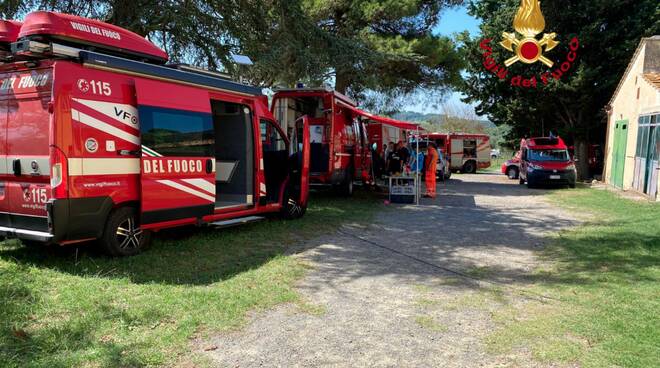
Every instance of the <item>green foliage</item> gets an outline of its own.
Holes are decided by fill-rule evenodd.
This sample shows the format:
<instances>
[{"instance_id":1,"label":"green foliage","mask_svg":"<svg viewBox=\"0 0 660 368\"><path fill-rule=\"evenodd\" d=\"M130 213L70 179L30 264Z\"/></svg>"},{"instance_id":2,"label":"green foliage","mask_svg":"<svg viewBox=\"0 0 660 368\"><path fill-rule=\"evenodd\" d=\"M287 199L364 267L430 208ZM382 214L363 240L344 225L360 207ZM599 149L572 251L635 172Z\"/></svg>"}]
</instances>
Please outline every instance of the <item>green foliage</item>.
<instances>
[{"instance_id":1,"label":"green foliage","mask_svg":"<svg viewBox=\"0 0 660 368\"><path fill-rule=\"evenodd\" d=\"M0 16L9 19L22 16L35 9L52 10L100 19L129 29L147 37L165 49L173 60L223 70L252 83L267 86L291 86L300 81L313 85L336 81L338 90L352 93L354 97L365 98L365 90L386 93L390 97L408 94L421 88L441 93L450 85L459 82L462 63L452 39L432 35L431 30L438 22L440 12L444 7L459 4L463 0L407 0L403 1L381 0L358 1L298 0L265 0L243 1L233 0L183 1L139 0L30 0L22 1L10 0L0 4ZM235 66L228 57L231 52L249 55L256 64L248 68Z\"/></svg>"},{"instance_id":2,"label":"green foliage","mask_svg":"<svg viewBox=\"0 0 660 368\"><path fill-rule=\"evenodd\" d=\"M479 43L482 39L492 39L493 56L500 64L513 55L499 45L504 31L512 33L514 14L520 4L520 0L483 0L470 2L470 12L483 20L480 38L470 38L467 34L461 35L464 42L463 52L467 61L469 75L461 89L468 97L469 102L477 103L477 113L488 115L495 124L512 124L512 138L519 138L524 135L540 135L552 130L570 138L598 141L604 138L606 117L604 109L612 95L641 38L660 33L660 9L656 0L594 1L554 0L541 1L541 6L546 22L545 33L556 32L561 45L545 55L556 62L553 70L566 59L570 40L575 36L579 37L580 45L577 61L570 72L558 82L539 88L524 88L514 87L485 70ZM550 70L544 65L539 63L532 65L518 63L509 67L509 77L516 75L533 76Z\"/></svg>"},{"instance_id":3,"label":"green foliage","mask_svg":"<svg viewBox=\"0 0 660 368\"><path fill-rule=\"evenodd\" d=\"M363 49L350 48L334 53L331 59L331 70L336 82L336 89L342 92L347 92L360 99L370 98L376 109L383 111L392 111L391 105L399 97L421 90L428 90L441 93L461 79L459 74L462 64L454 43L450 38L433 35L432 30L438 23L441 10L446 7L463 3L458 0L398 0L302 0L304 10L325 31L354 45L361 45ZM375 96L369 95L369 90L388 94Z\"/></svg>"}]
</instances>

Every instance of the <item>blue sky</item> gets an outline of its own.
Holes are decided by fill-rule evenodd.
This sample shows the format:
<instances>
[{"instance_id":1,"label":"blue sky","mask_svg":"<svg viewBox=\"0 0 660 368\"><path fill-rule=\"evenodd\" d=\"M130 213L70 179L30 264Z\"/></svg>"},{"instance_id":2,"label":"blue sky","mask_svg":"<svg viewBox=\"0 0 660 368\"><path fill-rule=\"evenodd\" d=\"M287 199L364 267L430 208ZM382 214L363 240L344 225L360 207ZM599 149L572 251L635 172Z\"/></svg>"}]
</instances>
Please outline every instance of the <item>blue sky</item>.
<instances>
[{"instance_id":1,"label":"blue sky","mask_svg":"<svg viewBox=\"0 0 660 368\"><path fill-rule=\"evenodd\" d=\"M450 36L455 33L459 33L466 30L473 36L479 33L479 29L480 21L467 13L467 9L464 7L456 7L458 8L448 9L442 13L439 25L434 30L435 34ZM426 103L421 105L412 105L403 109L406 110L427 113L442 113L441 108L430 106ZM457 93L454 93L450 96L448 96L446 103L451 104L461 104L460 99L461 95Z\"/></svg>"}]
</instances>

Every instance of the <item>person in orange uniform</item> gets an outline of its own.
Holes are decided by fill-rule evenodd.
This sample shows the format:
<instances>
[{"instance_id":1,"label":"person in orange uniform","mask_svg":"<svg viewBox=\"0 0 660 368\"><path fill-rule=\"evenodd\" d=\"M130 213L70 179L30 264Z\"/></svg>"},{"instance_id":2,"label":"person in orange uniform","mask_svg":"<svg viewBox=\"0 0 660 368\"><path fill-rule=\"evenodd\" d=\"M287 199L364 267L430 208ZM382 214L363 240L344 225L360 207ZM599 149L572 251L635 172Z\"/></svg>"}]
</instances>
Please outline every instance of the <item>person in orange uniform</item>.
<instances>
[{"instance_id":1,"label":"person in orange uniform","mask_svg":"<svg viewBox=\"0 0 660 368\"><path fill-rule=\"evenodd\" d=\"M438 161L439 155L438 157L437 146L433 143L429 143L429 145L427 148L427 155L424 161L425 167L425 171L426 193L424 196L426 198L436 198L436 174Z\"/></svg>"}]
</instances>

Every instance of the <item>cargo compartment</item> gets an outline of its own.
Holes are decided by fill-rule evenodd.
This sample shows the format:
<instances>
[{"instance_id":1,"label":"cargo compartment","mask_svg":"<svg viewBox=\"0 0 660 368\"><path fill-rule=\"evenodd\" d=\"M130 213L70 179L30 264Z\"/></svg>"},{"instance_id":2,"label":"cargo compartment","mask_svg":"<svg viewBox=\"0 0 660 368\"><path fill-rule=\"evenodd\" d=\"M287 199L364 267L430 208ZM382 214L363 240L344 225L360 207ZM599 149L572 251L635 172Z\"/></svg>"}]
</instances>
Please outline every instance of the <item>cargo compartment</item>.
<instances>
[{"instance_id":1,"label":"cargo compartment","mask_svg":"<svg viewBox=\"0 0 660 368\"><path fill-rule=\"evenodd\" d=\"M39 235L38 232L49 233L46 206L51 197L49 148L50 126L51 115L49 111L53 73L51 68L6 72L0 71L0 230L8 236L16 235L23 238L38 238L43 240L43 234Z\"/></svg>"}]
</instances>

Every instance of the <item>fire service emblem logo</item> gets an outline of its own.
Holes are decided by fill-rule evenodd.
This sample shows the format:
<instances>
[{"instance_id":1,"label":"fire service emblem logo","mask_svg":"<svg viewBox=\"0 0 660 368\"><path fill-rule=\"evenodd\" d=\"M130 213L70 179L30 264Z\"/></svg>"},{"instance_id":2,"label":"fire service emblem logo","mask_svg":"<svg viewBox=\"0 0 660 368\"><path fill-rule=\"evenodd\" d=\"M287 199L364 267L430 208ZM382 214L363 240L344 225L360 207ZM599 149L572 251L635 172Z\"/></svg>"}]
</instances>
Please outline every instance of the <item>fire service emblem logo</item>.
<instances>
[{"instance_id":1,"label":"fire service emblem logo","mask_svg":"<svg viewBox=\"0 0 660 368\"><path fill-rule=\"evenodd\" d=\"M543 55L545 47L545 52L551 51L560 43L555 41L556 33L545 33L540 41L536 38L545 28L545 20L540 7L540 1L536 0L521 0L521 5L517 12L513 22L514 28L523 38L519 40L514 33L503 32L503 39L500 45L511 52L515 52L516 55L505 61L504 65L508 67L519 61L528 64L532 64L540 61L548 67L552 67L554 63Z\"/></svg>"},{"instance_id":2,"label":"fire service emblem logo","mask_svg":"<svg viewBox=\"0 0 660 368\"><path fill-rule=\"evenodd\" d=\"M515 32L503 32L501 41L499 45L515 55L500 63L496 58L496 54L491 43L494 39L488 38L482 39L479 45L483 60L483 67L503 81L508 81L512 87L535 88L548 85L552 81L560 81L573 67L577 60L580 47L578 37L571 38L567 45L568 51L564 59L556 64L550 57L545 54L560 45L556 33L544 33L539 40L539 35L546 29L546 22L541 9L541 2L537 0L522 0L513 21ZM519 62L526 64L533 64L539 61L550 69L534 75L510 75L508 68Z\"/></svg>"}]
</instances>

